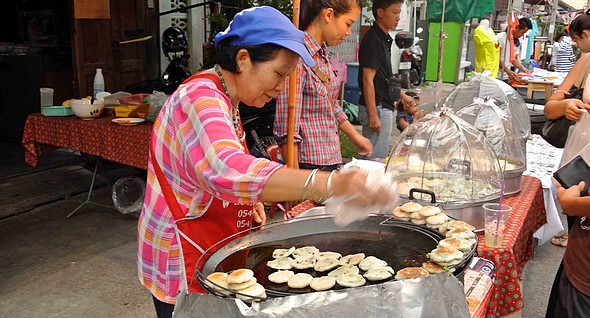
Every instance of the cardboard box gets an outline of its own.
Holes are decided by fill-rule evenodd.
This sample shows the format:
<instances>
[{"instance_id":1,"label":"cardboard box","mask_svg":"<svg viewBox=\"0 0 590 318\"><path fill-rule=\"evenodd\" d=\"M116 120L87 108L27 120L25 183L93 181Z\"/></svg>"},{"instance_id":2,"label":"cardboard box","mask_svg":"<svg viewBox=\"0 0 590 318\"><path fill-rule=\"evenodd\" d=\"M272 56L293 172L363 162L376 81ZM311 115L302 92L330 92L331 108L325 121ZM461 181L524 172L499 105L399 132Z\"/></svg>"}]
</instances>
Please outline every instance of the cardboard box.
<instances>
[{"instance_id":1,"label":"cardboard box","mask_svg":"<svg viewBox=\"0 0 590 318\"><path fill-rule=\"evenodd\" d=\"M494 278L495 266L492 261L482 258L474 257L472 261L464 273L464 288L466 300L467 300L471 317L484 317L493 284Z\"/></svg>"}]
</instances>

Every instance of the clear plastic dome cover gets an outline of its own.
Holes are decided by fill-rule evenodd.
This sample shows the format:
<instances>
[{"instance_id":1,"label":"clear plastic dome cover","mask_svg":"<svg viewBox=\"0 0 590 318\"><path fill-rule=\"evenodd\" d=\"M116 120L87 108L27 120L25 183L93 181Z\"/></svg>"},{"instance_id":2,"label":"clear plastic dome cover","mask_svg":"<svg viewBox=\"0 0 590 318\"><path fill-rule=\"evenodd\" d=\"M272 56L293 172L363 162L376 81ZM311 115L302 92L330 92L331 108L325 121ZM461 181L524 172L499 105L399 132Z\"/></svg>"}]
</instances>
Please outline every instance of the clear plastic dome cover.
<instances>
[{"instance_id":1,"label":"clear plastic dome cover","mask_svg":"<svg viewBox=\"0 0 590 318\"><path fill-rule=\"evenodd\" d=\"M386 167L387 171L397 171L398 191L402 197L407 197L411 189L421 189L433 192L437 202L442 203L445 207L462 206L466 204L473 205L498 198L500 193L502 174L498 159L491 145L483 134L471 125L448 110L434 112L417 121L403 131L397 144L392 150ZM420 200L431 200L429 195L416 195Z\"/></svg>"},{"instance_id":2,"label":"clear plastic dome cover","mask_svg":"<svg viewBox=\"0 0 590 318\"><path fill-rule=\"evenodd\" d=\"M498 158L501 167L503 171L519 170L524 171L526 163L526 155L524 142L519 133L517 124L513 119L508 112L498 107L493 99L485 99L475 98L473 103L456 112L456 115L473 126L485 136L494 150Z\"/></svg>"},{"instance_id":3,"label":"clear plastic dome cover","mask_svg":"<svg viewBox=\"0 0 590 318\"><path fill-rule=\"evenodd\" d=\"M528 138L531 134L531 127L530 118L526 104L524 100L516 90L506 83L499 80L480 73L473 73L468 82L464 82L458 85L453 89L444 102L444 106L452 109L456 112L473 103L474 98L493 98L500 109L505 110L516 121L518 129L522 138Z\"/></svg>"}]
</instances>

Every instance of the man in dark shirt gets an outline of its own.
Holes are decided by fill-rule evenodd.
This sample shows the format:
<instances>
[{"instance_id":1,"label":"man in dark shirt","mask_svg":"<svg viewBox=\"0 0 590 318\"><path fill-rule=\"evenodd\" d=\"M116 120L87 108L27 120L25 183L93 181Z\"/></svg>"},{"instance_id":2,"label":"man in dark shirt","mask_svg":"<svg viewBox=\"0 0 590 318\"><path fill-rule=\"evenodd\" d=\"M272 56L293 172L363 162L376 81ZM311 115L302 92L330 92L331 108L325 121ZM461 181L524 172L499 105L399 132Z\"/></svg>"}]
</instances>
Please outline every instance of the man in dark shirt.
<instances>
[{"instance_id":1,"label":"man in dark shirt","mask_svg":"<svg viewBox=\"0 0 590 318\"><path fill-rule=\"evenodd\" d=\"M366 159L384 158L388 157L388 150L390 138L393 129L395 102L387 93L388 80L393 76L391 61L391 47L393 40L387 31L396 29L400 19L401 7L403 0L374 0L372 10L375 22L365 35L360 45L359 52L359 75L358 79L361 90L359 113L359 120L362 126L362 134L373 143L373 154ZM415 103L413 98L401 92L401 102L410 106Z\"/></svg>"}]
</instances>

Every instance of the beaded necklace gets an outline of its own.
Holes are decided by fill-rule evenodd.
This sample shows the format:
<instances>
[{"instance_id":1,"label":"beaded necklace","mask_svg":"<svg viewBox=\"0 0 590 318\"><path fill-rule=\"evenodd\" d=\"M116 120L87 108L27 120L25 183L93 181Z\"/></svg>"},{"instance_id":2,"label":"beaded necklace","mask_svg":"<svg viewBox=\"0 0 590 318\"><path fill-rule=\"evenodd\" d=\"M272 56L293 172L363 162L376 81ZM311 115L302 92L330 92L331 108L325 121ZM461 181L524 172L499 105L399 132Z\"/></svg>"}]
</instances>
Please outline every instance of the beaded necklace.
<instances>
[{"instance_id":1,"label":"beaded necklace","mask_svg":"<svg viewBox=\"0 0 590 318\"><path fill-rule=\"evenodd\" d=\"M242 126L241 121L238 105L231 104L231 98L230 94L218 65L219 64L215 64L214 69L221 82L224 92L230 101L230 104L232 108L232 118L235 130L238 137L241 141L245 136Z\"/></svg>"}]
</instances>

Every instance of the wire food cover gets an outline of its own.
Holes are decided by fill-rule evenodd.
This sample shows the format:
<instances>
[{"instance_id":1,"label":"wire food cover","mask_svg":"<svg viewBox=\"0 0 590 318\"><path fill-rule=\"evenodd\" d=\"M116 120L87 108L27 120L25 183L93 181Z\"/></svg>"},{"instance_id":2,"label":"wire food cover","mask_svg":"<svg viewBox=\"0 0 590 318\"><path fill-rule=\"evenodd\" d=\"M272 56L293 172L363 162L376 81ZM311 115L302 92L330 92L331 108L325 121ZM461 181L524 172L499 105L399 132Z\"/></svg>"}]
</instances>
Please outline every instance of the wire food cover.
<instances>
[{"instance_id":1,"label":"wire food cover","mask_svg":"<svg viewBox=\"0 0 590 318\"><path fill-rule=\"evenodd\" d=\"M409 126L401 135L397 144L392 151L385 171L393 170L398 172L398 191L402 197L407 197L411 189L420 189L434 192L437 202L441 203L444 208L457 208L476 205L495 199L499 197L502 177L501 169L496 155L492 147L483 134L467 122L455 115L448 108L430 114Z\"/></svg>"},{"instance_id":2,"label":"wire food cover","mask_svg":"<svg viewBox=\"0 0 590 318\"><path fill-rule=\"evenodd\" d=\"M493 98L499 108L507 112L517 124L517 126L522 138L528 138L531 134L531 126L529 113L524 100L516 90L506 83L499 80L480 73L474 73L468 82L464 82L458 85L453 89L444 102L444 106L452 109L456 112L472 104L475 98Z\"/></svg>"},{"instance_id":3,"label":"wire food cover","mask_svg":"<svg viewBox=\"0 0 590 318\"><path fill-rule=\"evenodd\" d=\"M456 115L472 125L484 135L490 143L500 161L500 165L503 170L518 170L524 168L526 161L526 155L522 139L517 134L516 125L509 113L497 106L493 99L489 99L485 100L476 98L473 103L459 110Z\"/></svg>"},{"instance_id":4,"label":"wire food cover","mask_svg":"<svg viewBox=\"0 0 590 318\"><path fill-rule=\"evenodd\" d=\"M504 181L504 195L511 195L520 192L521 186L521 178L522 174L526 168L526 161L525 140L521 138L517 128L518 124L510 115L506 110L502 110L497 104L494 99L488 98L485 99L475 98L473 103L463 108L456 113L456 115L471 124L485 136L492 146L498 158L503 173Z\"/></svg>"}]
</instances>

